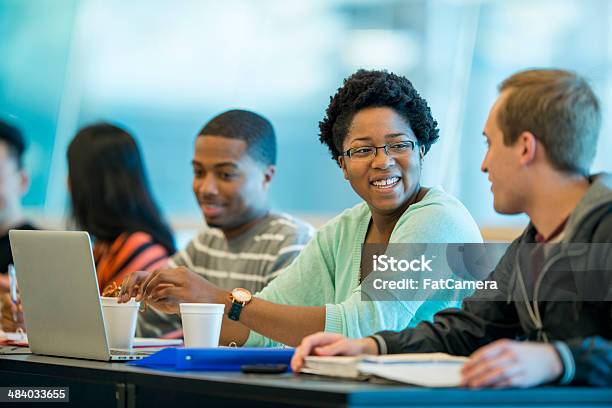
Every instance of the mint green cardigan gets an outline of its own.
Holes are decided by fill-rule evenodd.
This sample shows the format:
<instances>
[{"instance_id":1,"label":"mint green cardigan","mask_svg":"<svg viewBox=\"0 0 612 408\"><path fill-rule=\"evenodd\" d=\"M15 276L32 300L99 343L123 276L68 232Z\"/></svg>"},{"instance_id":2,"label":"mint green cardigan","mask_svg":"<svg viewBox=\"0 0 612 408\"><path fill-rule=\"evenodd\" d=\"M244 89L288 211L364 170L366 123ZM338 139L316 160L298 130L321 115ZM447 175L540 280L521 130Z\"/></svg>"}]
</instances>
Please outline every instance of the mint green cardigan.
<instances>
[{"instance_id":1,"label":"mint green cardigan","mask_svg":"<svg viewBox=\"0 0 612 408\"><path fill-rule=\"evenodd\" d=\"M421 320L430 320L437 311L449 307L459 306L460 302L424 301L362 301L359 282L361 249L371 217L370 209L365 202L345 211L322 227L295 260L267 286L255 296L273 303L304 306L326 306L325 332L340 333L351 338L365 337L381 330L399 330L417 325ZM477 225L462 203L438 186L430 189L421 201L410 206L399 219L390 237L390 243L480 243L482 239ZM279 346L280 344L251 330L245 346Z\"/></svg>"}]
</instances>

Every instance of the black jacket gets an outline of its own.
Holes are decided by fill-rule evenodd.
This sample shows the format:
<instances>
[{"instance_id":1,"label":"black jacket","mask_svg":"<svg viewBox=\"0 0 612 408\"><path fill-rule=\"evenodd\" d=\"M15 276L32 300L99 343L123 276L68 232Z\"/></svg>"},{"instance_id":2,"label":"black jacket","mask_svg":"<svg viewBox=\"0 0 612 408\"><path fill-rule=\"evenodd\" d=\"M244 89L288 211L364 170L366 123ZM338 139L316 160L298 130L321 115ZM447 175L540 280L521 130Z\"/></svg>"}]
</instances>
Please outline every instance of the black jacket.
<instances>
[{"instance_id":1,"label":"black jacket","mask_svg":"<svg viewBox=\"0 0 612 408\"><path fill-rule=\"evenodd\" d=\"M558 252L545 254L539 278L541 283L534 285L525 285L518 257L521 244L535 242L535 228L530 224L522 235L512 243L489 278L497 281L500 288L494 295L477 293L463 301L461 309L446 309L436 314L433 322L422 322L417 327L399 332L384 331L373 336L377 341L382 353L435 352L444 352L455 355L468 356L480 347L502 338L553 342L564 364L564 373L560 383L586 384L603 386L612 385L612 278L612 251L603 254L606 268L597 275L596 286L604 301L559 298L555 292L542 293L548 288L563 287L577 278L564 265L578 264L587 269L593 260L587 252L575 253L576 243L612 243L612 175L600 174L591 178L591 187L572 213L566 225L562 242L572 246L574 253L564 252L560 243Z\"/></svg>"}]
</instances>

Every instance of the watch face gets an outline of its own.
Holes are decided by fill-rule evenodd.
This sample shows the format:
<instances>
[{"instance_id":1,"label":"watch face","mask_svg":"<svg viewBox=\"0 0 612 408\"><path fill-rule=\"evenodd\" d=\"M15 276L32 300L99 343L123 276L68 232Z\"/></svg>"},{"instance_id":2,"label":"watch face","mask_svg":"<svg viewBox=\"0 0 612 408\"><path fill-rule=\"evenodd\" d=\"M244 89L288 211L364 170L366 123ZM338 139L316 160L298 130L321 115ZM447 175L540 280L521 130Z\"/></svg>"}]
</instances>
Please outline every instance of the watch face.
<instances>
[{"instance_id":1,"label":"watch face","mask_svg":"<svg viewBox=\"0 0 612 408\"><path fill-rule=\"evenodd\" d=\"M232 295L236 301L241 302L247 302L251 300L251 294L248 290L240 288L239 288L232 290Z\"/></svg>"}]
</instances>

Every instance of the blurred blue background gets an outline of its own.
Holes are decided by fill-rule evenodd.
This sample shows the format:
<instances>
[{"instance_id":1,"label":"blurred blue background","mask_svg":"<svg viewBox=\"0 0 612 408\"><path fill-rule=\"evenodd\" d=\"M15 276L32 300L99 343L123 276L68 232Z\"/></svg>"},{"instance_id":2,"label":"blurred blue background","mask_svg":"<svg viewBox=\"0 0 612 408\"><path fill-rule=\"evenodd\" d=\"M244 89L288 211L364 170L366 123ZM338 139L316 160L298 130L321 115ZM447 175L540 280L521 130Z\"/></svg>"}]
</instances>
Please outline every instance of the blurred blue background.
<instances>
[{"instance_id":1,"label":"blurred blue background","mask_svg":"<svg viewBox=\"0 0 612 408\"><path fill-rule=\"evenodd\" d=\"M293 0L167 1L73 0L0 0L0 115L9 116L23 129L30 142L26 163L33 183L24 201L31 215L48 220L63 220L66 214L66 147L78 128L93 121L108 120L120 123L134 132L142 147L155 195L176 228L198 227L202 221L191 192L191 146L200 127L214 115L230 108L253 109L269 117L275 126L279 144L279 165L272 191L273 207L304 217L317 225L359 201L318 139L318 125L331 96L344 78L359 68L383 68L407 76L429 102L441 129L440 142L432 148L425 161L425 185L442 185L464 202L482 228L523 227L526 217L511 217L494 214L488 181L479 169L485 149L481 132L489 108L496 96L498 82L518 70L531 67L559 67L578 71L589 79L604 105L604 124L594 170L612 169L610 126L612 91L612 2L605 0L508 1Z\"/></svg>"}]
</instances>

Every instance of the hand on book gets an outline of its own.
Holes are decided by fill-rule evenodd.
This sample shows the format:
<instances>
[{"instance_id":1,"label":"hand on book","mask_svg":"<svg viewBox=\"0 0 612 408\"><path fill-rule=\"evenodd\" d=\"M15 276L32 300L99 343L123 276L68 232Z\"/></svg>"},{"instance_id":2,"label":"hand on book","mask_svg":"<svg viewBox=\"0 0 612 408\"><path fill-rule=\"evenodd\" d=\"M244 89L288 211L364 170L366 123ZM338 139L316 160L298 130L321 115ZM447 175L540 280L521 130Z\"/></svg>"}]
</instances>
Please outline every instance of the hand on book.
<instances>
[{"instance_id":1,"label":"hand on book","mask_svg":"<svg viewBox=\"0 0 612 408\"><path fill-rule=\"evenodd\" d=\"M551 382L561 376L563 368L560 358L552 345L543 343L527 342L521 342L509 340L499 340L475 351L462 369L462 386L477 388L491 387L495 388L516 387L529 387Z\"/></svg>"},{"instance_id":2,"label":"hand on book","mask_svg":"<svg viewBox=\"0 0 612 408\"><path fill-rule=\"evenodd\" d=\"M296 349L291 361L291 367L294 372L299 372L304 364L304 358L309 355L326 356L342 355L349 356L364 354L378 354L378 349L376 343L372 338L353 339L349 339L340 334L320 332L315 334L305 337Z\"/></svg>"}]
</instances>

